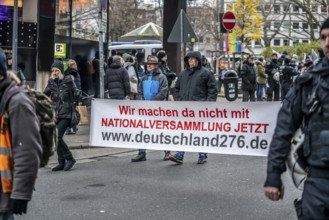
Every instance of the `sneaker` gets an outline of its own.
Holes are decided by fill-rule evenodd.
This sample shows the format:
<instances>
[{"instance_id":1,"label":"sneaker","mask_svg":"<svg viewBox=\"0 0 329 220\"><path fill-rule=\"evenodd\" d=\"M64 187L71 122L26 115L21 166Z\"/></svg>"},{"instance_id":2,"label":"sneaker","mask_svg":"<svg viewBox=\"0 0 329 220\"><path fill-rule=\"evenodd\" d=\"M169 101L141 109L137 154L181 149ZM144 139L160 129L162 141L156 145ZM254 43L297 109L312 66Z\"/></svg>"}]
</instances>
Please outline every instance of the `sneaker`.
<instances>
[{"instance_id":1,"label":"sneaker","mask_svg":"<svg viewBox=\"0 0 329 220\"><path fill-rule=\"evenodd\" d=\"M65 133L68 135L72 135L76 134L76 133L73 128L71 128Z\"/></svg>"},{"instance_id":2,"label":"sneaker","mask_svg":"<svg viewBox=\"0 0 329 220\"><path fill-rule=\"evenodd\" d=\"M146 161L146 155L144 154L138 154L137 156L131 159L131 162L137 162Z\"/></svg>"},{"instance_id":3,"label":"sneaker","mask_svg":"<svg viewBox=\"0 0 329 220\"><path fill-rule=\"evenodd\" d=\"M77 161L73 158L70 160L66 161L65 168L64 166L64 171L68 171L72 169L76 162Z\"/></svg>"},{"instance_id":4,"label":"sneaker","mask_svg":"<svg viewBox=\"0 0 329 220\"><path fill-rule=\"evenodd\" d=\"M170 155L168 156L169 160L170 160L179 164L182 164L183 162L183 158L180 156L176 154L174 155Z\"/></svg>"},{"instance_id":5,"label":"sneaker","mask_svg":"<svg viewBox=\"0 0 329 220\"><path fill-rule=\"evenodd\" d=\"M58 165L52 168L52 171L56 172L54 171L59 171L64 170L65 165L63 164L58 164Z\"/></svg>"},{"instance_id":6,"label":"sneaker","mask_svg":"<svg viewBox=\"0 0 329 220\"><path fill-rule=\"evenodd\" d=\"M165 154L163 158L163 161L168 161L169 159L170 151L166 152L165 153Z\"/></svg>"},{"instance_id":7,"label":"sneaker","mask_svg":"<svg viewBox=\"0 0 329 220\"><path fill-rule=\"evenodd\" d=\"M207 162L206 158L207 159L208 158L206 154L200 154L199 158L197 162L197 164L203 164Z\"/></svg>"}]
</instances>

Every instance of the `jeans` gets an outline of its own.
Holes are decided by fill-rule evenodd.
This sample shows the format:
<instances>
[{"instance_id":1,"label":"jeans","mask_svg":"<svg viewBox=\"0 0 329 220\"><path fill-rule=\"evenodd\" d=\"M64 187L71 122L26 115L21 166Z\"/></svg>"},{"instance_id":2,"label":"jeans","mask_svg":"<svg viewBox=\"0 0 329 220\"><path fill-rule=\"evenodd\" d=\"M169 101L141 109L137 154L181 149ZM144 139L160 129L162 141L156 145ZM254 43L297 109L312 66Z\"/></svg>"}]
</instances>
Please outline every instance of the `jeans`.
<instances>
[{"instance_id":1,"label":"jeans","mask_svg":"<svg viewBox=\"0 0 329 220\"><path fill-rule=\"evenodd\" d=\"M0 213L0 220L14 220L14 217L12 213L10 212L6 212L8 213Z\"/></svg>"},{"instance_id":2,"label":"jeans","mask_svg":"<svg viewBox=\"0 0 329 220\"><path fill-rule=\"evenodd\" d=\"M174 155L178 155L177 156L182 158L180 159L183 159L185 154L185 152L181 151L178 152ZM200 158L201 154L205 154L208 155L205 153L199 152L199 156Z\"/></svg>"},{"instance_id":3,"label":"jeans","mask_svg":"<svg viewBox=\"0 0 329 220\"><path fill-rule=\"evenodd\" d=\"M65 160L67 157L72 155L69 149L69 148L63 139L63 137L66 131L70 124L70 119L68 119L62 118L64 119L59 119L58 123L57 121L58 137L58 146L57 150L58 160L60 162L65 161Z\"/></svg>"},{"instance_id":4,"label":"jeans","mask_svg":"<svg viewBox=\"0 0 329 220\"><path fill-rule=\"evenodd\" d=\"M257 93L256 91L257 95L257 101L262 101L263 92L266 87L266 84L257 84Z\"/></svg>"}]
</instances>

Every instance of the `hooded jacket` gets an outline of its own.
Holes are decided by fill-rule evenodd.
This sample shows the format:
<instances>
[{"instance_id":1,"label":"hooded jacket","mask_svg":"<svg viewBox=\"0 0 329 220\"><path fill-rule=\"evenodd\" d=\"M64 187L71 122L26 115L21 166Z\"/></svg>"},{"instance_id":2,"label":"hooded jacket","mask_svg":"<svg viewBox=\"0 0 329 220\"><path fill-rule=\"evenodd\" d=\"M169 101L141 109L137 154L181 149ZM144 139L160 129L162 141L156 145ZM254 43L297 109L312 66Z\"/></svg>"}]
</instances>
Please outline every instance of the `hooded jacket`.
<instances>
[{"instance_id":1,"label":"hooded jacket","mask_svg":"<svg viewBox=\"0 0 329 220\"><path fill-rule=\"evenodd\" d=\"M66 71L65 70L64 75L72 75L74 77L74 81L76 85L77 89L81 90L81 82L80 73L79 75L78 70L74 69L75 68L68 67Z\"/></svg>"},{"instance_id":2,"label":"hooded jacket","mask_svg":"<svg viewBox=\"0 0 329 220\"><path fill-rule=\"evenodd\" d=\"M216 101L217 99L218 90L216 85L216 81L214 76L209 70L202 66L201 59L201 53L197 51L191 51L185 56L184 61L187 68L181 72L178 77L175 85L174 100L177 101ZM189 57L195 57L198 61L198 66L195 68L190 68L188 62Z\"/></svg>"},{"instance_id":3,"label":"hooded jacket","mask_svg":"<svg viewBox=\"0 0 329 220\"><path fill-rule=\"evenodd\" d=\"M1 189L0 194L0 212L8 212L10 207L10 199L31 200L33 191L42 154L41 137L39 132L40 128L39 122L32 102L25 93L20 92L11 96L10 94L11 88L17 86L15 82L11 80L12 79L8 77L0 82L0 92L1 100L0 115L2 115L6 109L8 113L9 123L8 129L9 128L11 135L12 155L14 160L13 175L13 187L11 193L4 193ZM8 97L7 96L12 98L7 102L4 97Z\"/></svg>"}]
</instances>

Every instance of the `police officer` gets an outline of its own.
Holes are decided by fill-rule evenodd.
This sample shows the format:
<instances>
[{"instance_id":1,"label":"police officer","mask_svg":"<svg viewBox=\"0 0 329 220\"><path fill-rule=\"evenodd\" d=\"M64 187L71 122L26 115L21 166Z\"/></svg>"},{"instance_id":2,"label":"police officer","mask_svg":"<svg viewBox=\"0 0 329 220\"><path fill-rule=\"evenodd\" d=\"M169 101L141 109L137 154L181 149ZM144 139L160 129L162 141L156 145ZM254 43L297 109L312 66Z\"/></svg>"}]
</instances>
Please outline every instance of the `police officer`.
<instances>
[{"instance_id":1,"label":"police officer","mask_svg":"<svg viewBox=\"0 0 329 220\"><path fill-rule=\"evenodd\" d=\"M290 150L290 142L294 133L302 123L304 117L306 117L305 138L302 157L306 160L309 167L309 172L308 177L305 182L302 197L302 219L329 219L329 135L329 62L329 18L327 18L322 25L320 29L320 41L325 57L317 66L301 75L295 80L284 101L278 115L277 124L269 150L267 169L267 177L264 186L265 195L271 200L276 201L283 198L283 185L281 179L281 175L286 169L285 162ZM314 100L318 101L319 105L312 114L309 113L312 106L314 108Z\"/></svg>"},{"instance_id":2,"label":"police officer","mask_svg":"<svg viewBox=\"0 0 329 220\"><path fill-rule=\"evenodd\" d=\"M293 77L299 74L297 70L293 67L293 64L289 56L286 56L285 60L284 58L284 63L285 63L281 71L281 100L283 100L288 92L293 81Z\"/></svg>"},{"instance_id":3,"label":"police officer","mask_svg":"<svg viewBox=\"0 0 329 220\"><path fill-rule=\"evenodd\" d=\"M278 57L276 53L273 53L272 56L272 60L266 63L265 69L265 73L267 74L268 87L267 92L267 101L272 101L273 99L273 92L274 94L274 101L279 101L280 94L279 96L280 88L279 81L274 79L274 74L279 71Z\"/></svg>"}]
</instances>

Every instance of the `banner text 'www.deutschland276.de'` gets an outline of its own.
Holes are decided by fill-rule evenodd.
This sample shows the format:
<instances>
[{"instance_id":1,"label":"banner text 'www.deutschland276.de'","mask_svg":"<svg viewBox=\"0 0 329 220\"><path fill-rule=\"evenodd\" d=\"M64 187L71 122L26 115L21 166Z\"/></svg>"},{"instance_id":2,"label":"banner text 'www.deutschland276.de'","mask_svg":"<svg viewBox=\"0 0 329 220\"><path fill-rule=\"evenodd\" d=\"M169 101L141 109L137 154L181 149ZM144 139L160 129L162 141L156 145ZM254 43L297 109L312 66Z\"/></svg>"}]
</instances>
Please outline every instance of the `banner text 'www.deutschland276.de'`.
<instances>
[{"instance_id":1,"label":"banner text 'www.deutschland276.de'","mask_svg":"<svg viewBox=\"0 0 329 220\"><path fill-rule=\"evenodd\" d=\"M180 102L113 100L107 100L95 99L92 103L91 123L90 132L90 145L95 146L129 148L135 148L178 151L204 152L211 153L245 155L266 156L276 123L277 114L280 107L280 102L234 102L230 103L212 102Z\"/></svg>"}]
</instances>

